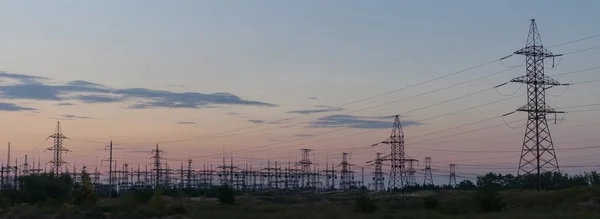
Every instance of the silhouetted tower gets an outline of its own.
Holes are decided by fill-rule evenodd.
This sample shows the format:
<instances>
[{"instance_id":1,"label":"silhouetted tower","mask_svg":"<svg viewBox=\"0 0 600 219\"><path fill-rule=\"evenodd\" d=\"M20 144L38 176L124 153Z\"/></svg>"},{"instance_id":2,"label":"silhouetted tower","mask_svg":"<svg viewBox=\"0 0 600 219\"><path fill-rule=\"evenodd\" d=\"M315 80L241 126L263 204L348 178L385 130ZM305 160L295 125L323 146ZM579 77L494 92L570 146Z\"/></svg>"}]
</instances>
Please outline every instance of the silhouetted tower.
<instances>
[{"instance_id":1,"label":"silhouetted tower","mask_svg":"<svg viewBox=\"0 0 600 219\"><path fill-rule=\"evenodd\" d=\"M6 166L2 166L2 169L0 169L0 175L1 173L0 180L0 187L3 189L12 188L14 179L18 178L17 177L16 170L17 172L17 166L16 161L14 166L11 166L11 157L10 159L11 151L11 145L9 141L8 145L7 162ZM13 175L13 177L10 176Z\"/></svg>"},{"instance_id":2,"label":"silhouetted tower","mask_svg":"<svg viewBox=\"0 0 600 219\"><path fill-rule=\"evenodd\" d=\"M154 155L150 158L153 159L153 167L152 171L154 171L155 176L154 180L154 184L155 188L159 188L161 185L161 179L163 171L162 165L162 161L164 158L160 155L165 152L161 150L160 151L158 144L156 144L156 149L155 149L150 152Z\"/></svg>"},{"instance_id":3,"label":"silhouetted tower","mask_svg":"<svg viewBox=\"0 0 600 219\"><path fill-rule=\"evenodd\" d=\"M31 166L28 162L28 157L29 156L25 155L24 163L20 165L20 169L21 175L25 175L23 176L29 175L31 167Z\"/></svg>"},{"instance_id":4,"label":"silhouetted tower","mask_svg":"<svg viewBox=\"0 0 600 219\"><path fill-rule=\"evenodd\" d=\"M353 183L352 178L352 173L350 169L351 164L348 163L347 157L348 153L343 153L343 158L341 163L337 165L337 166L342 168L340 172L341 177L340 180L340 189L344 190L349 189L351 188Z\"/></svg>"},{"instance_id":5,"label":"silhouetted tower","mask_svg":"<svg viewBox=\"0 0 600 219\"><path fill-rule=\"evenodd\" d=\"M394 120L393 129L389 138L382 142L391 146L391 151L390 155L385 160L390 160L391 164L390 167L390 171L388 187L391 189L397 189L402 188L406 185L407 181L405 166L405 157L406 159L404 148L404 136L401 124L399 119L399 115L396 115Z\"/></svg>"},{"instance_id":6,"label":"silhouetted tower","mask_svg":"<svg viewBox=\"0 0 600 219\"><path fill-rule=\"evenodd\" d=\"M100 182L100 177L101 173L98 170L97 166L96 165L93 175L93 185L98 185Z\"/></svg>"},{"instance_id":7,"label":"silhouetted tower","mask_svg":"<svg viewBox=\"0 0 600 219\"><path fill-rule=\"evenodd\" d=\"M560 172L558 163L546 117L547 114L565 113L562 111L557 111L546 104L546 90L552 87L568 84L562 84L544 74L544 59L549 58L553 58L561 55L555 55L545 48L543 46L535 20L532 18L526 46L514 52L514 54L526 56L526 75L512 79L511 82L522 83L527 84L527 105L520 107L516 111L528 112L528 120L524 137L519 165L518 174L537 174L537 183L526 182L526 187L531 188L535 185L539 192L542 188L541 174L544 172Z\"/></svg>"},{"instance_id":8,"label":"silhouetted tower","mask_svg":"<svg viewBox=\"0 0 600 219\"><path fill-rule=\"evenodd\" d=\"M300 183L301 183L300 187L303 188L310 188L313 184L312 180L311 179L311 168L310 168L313 164L310 159L310 152L314 152L313 151L312 149L301 149L302 155L302 160L301 160L296 164L301 167L300 174Z\"/></svg>"},{"instance_id":9,"label":"silhouetted tower","mask_svg":"<svg viewBox=\"0 0 600 219\"><path fill-rule=\"evenodd\" d=\"M55 133L49 136L48 139L52 138L54 140L54 144L53 147L50 147L45 150L53 151L53 160L52 160L48 162L53 164L53 172L56 174L60 174L62 171L62 165L64 164L68 164L62 158L63 153L68 152L69 152L69 150L63 147L63 145L64 139L68 139L67 137L62 134L61 125L60 127L60 122L57 122Z\"/></svg>"},{"instance_id":10,"label":"silhouetted tower","mask_svg":"<svg viewBox=\"0 0 600 219\"><path fill-rule=\"evenodd\" d=\"M188 164L187 177L186 184L187 184L186 186L189 190L192 186L192 159L188 159Z\"/></svg>"},{"instance_id":11,"label":"silhouetted tower","mask_svg":"<svg viewBox=\"0 0 600 219\"><path fill-rule=\"evenodd\" d=\"M431 163L431 159L430 157L426 157L425 160L425 169L423 169L424 173L424 181L423 185L426 186L430 186L434 185L433 181Z\"/></svg>"},{"instance_id":12,"label":"silhouetted tower","mask_svg":"<svg viewBox=\"0 0 600 219\"><path fill-rule=\"evenodd\" d=\"M108 195L110 199L112 196L112 190L114 189L113 184L114 186L113 169L113 144L111 140L110 143L110 144L105 146L105 152L109 147L109 159L105 160L101 160L101 166L103 163L103 161L108 161L109 163L109 173L108 171L109 176L108 180L109 188Z\"/></svg>"},{"instance_id":13,"label":"silhouetted tower","mask_svg":"<svg viewBox=\"0 0 600 219\"><path fill-rule=\"evenodd\" d=\"M408 166L406 170L407 176L407 185L410 186L416 186L416 180L415 175L416 171L414 167L414 164L419 161L414 159L408 159L407 162Z\"/></svg>"},{"instance_id":14,"label":"silhouetted tower","mask_svg":"<svg viewBox=\"0 0 600 219\"><path fill-rule=\"evenodd\" d=\"M373 182L372 186L375 191L381 191L385 190L384 183L384 174L382 170L383 162L383 158L381 157L381 153L377 153L376 155L376 159L372 161L368 161L367 163L368 163L375 166L375 171L371 174L373 174Z\"/></svg>"},{"instance_id":15,"label":"silhouetted tower","mask_svg":"<svg viewBox=\"0 0 600 219\"><path fill-rule=\"evenodd\" d=\"M454 164L450 164L450 168L449 181L449 186L456 187L457 183L456 182L456 165Z\"/></svg>"}]
</instances>

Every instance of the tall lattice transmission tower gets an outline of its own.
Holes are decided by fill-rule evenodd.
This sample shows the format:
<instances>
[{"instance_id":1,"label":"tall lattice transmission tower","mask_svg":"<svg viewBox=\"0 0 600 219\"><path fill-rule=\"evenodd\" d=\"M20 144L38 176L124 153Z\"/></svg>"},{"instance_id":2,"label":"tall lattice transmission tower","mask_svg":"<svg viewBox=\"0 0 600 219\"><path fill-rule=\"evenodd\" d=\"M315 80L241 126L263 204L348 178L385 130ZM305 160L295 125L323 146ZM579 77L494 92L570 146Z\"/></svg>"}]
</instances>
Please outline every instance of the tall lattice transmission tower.
<instances>
[{"instance_id":1,"label":"tall lattice transmission tower","mask_svg":"<svg viewBox=\"0 0 600 219\"><path fill-rule=\"evenodd\" d=\"M514 52L514 54L526 56L526 75L512 79L511 82L522 83L527 84L527 104L515 110L529 113L521 154L518 171L518 175L522 173L528 174L536 174L537 178L536 187L539 192L542 188L542 172L560 172L560 171L549 128L546 117L547 114L565 113L564 112L555 110L546 104L546 90L552 87L564 85L544 74L544 59L560 56L552 53L544 47L534 18L530 24L526 47ZM526 182L526 187L533 187L534 182Z\"/></svg>"},{"instance_id":2,"label":"tall lattice transmission tower","mask_svg":"<svg viewBox=\"0 0 600 219\"><path fill-rule=\"evenodd\" d=\"M164 151L159 149L159 147L157 143L156 145L156 149L155 149L150 152L154 155L150 158L154 160L153 161L152 165L153 167L152 171L154 171L154 184L155 188L159 188L161 186L162 176L165 171L166 170L162 168L163 166L162 161L164 158L160 155L165 152ZM165 168L168 169L168 168L169 167ZM166 178L165 181L166 183Z\"/></svg>"},{"instance_id":3,"label":"tall lattice transmission tower","mask_svg":"<svg viewBox=\"0 0 600 219\"><path fill-rule=\"evenodd\" d=\"M311 165L314 165L310 159L310 153L314 151L311 149L301 149L302 155L302 160L301 160L297 163L301 168L301 177L300 175L301 188L310 188L314 185L311 175Z\"/></svg>"},{"instance_id":4,"label":"tall lattice transmission tower","mask_svg":"<svg viewBox=\"0 0 600 219\"><path fill-rule=\"evenodd\" d=\"M57 122L57 127L56 125L55 133L49 136L48 139L52 138L54 140L54 144L53 146L46 149L46 150L53 151L53 158L50 162L53 166L53 173L58 174L62 173L62 165L64 164L68 164L62 158L63 153L68 152L70 151L62 146L65 139L69 138L62 134L62 130L60 124L60 122Z\"/></svg>"},{"instance_id":5,"label":"tall lattice transmission tower","mask_svg":"<svg viewBox=\"0 0 600 219\"><path fill-rule=\"evenodd\" d=\"M384 183L384 174L382 169L383 163L383 158L381 157L381 153L376 153L376 159L371 161L368 161L367 164L376 166L375 167L375 171L371 174L373 174L373 181L372 186L375 191L381 191L385 190Z\"/></svg>"},{"instance_id":6,"label":"tall lattice transmission tower","mask_svg":"<svg viewBox=\"0 0 600 219\"><path fill-rule=\"evenodd\" d=\"M399 119L399 115L396 115L394 120L393 129L389 138L381 143L389 144L391 148L391 152L389 156L387 156L386 160L390 160L391 164L390 167L390 171L388 187L393 190L402 188L406 185L407 181L405 166L406 159L404 148L404 135L401 124Z\"/></svg>"},{"instance_id":7,"label":"tall lattice transmission tower","mask_svg":"<svg viewBox=\"0 0 600 219\"><path fill-rule=\"evenodd\" d=\"M450 164L449 167L450 167L449 178L449 186L455 187L457 185L456 180L456 165L454 164Z\"/></svg>"},{"instance_id":8,"label":"tall lattice transmission tower","mask_svg":"<svg viewBox=\"0 0 600 219\"><path fill-rule=\"evenodd\" d=\"M407 181L406 185L409 186L413 186L417 185L415 176L416 170L414 167L414 166L417 161L418 164L418 160L414 159L408 159L407 162L408 165L406 169L407 177Z\"/></svg>"},{"instance_id":9,"label":"tall lattice transmission tower","mask_svg":"<svg viewBox=\"0 0 600 219\"><path fill-rule=\"evenodd\" d=\"M430 186L434 185L433 181L431 163L431 159L430 157L426 157L425 160L425 168L423 169L424 173L424 181L423 186Z\"/></svg>"},{"instance_id":10,"label":"tall lattice transmission tower","mask_svg":"<svg viewBox=\"0 0 600 219\"><path fill-rule=\"evenodd\" d=\"M344 190L349 189L351 188L354 182L353 181L352 172L350 169L351 164L348 162L348 158L347 157L348 153L342 153L343 157L342 162L337 166L342 168L341 172L340 170L341 175L340 184L340 189Z\"/></svg>"}]
</instances>

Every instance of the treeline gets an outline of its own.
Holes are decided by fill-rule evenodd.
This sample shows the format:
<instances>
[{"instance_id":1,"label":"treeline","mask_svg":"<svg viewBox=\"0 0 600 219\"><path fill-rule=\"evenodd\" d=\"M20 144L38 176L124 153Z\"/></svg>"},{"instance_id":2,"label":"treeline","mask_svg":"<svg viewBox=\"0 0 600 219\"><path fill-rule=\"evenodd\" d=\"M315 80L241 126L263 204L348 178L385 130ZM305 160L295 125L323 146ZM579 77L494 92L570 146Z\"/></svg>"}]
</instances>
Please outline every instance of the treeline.
<instances>
[{"instance_id":1,"label":"treeline","mask_svg":"<svg viewBox=\"0 0 600 219\"><path fill-rule=\"evenodd\" d=\"M58 205L62 203L70 203L78 205L90 205L96 203L97 197L89 175L85 171L82 175L82 183L75 183L69 175L65 174L57 175L50 173L36 174L18 177L16 185L7 186L0 191L0 207L5 207L22 203L50 205Z\"/></svg>"},{"instance_id":2,"label":"treeline","mask_svg":"<svg viewBox=\"0 0 600 219\"><path fill-rule=\"evenodd\" d=\"M0 191L0 208L14 206L23 203L47 206L51 207L60 205L64 203L81 206L89 206L95 204L98 199L108 197L108 191L97 191L95 186L91 183L91 179L88 173L82 171L81 176L81 182L75 182L71 176L67 174L56 175L52 173L35 174L18 177L15 184L8 184L3 186ZM230 204L235 203L234 195L239 195L239 191L235 191L231 188L218 186L208 189L187 189L159 188L158 190L149 187L133 189L119 193L113 190L112 198L128 200L138 203L148 203L154 198L158 196L181 197L196 197L217 198L221 203ZM99 186L106 188L106 186Z\"/></svg>"},{"instance_id":3,"label":"treeline","mask_svg":"<svg viewBox=\"0 0 600 219\"><path fill-rule=\"evenodd\" d=\"M600 175L595 171L590 172L586 172L574 175L563 174L556 172L548 172L542 173L539 182L545 190L554 190L565 189L580 186L585 186L600 185ZM476 182L478 187L494 188L503 190L508 189L521 189L525 187L538 186L538 177L534 174L530 174L517 176L510 174L503 175L490 172L482 176L478 176Z\"/></svg>"}]
</instances>

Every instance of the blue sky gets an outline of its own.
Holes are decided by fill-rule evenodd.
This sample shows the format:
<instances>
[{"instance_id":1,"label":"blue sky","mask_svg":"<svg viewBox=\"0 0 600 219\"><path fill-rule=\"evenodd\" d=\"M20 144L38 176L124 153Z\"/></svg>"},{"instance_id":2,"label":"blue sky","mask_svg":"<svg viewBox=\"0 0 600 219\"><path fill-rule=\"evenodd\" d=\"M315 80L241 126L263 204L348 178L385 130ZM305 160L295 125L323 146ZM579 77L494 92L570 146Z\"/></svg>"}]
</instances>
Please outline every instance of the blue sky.
<instances>
[{"instance_id":1,"label":"blue sky","mask_svg":"<svg viewBox=\"0 0 600 219\"><path fill-rule=\"evenodd\" d=\"M121 141L123 145L148 145L182 139L191 139L165 145L177 159L216 153L224 148L236 150L263 145L273 144L248 156L263 157L266 149L281 157L299 154L297 144L339 137L335 140L304 145L325 153L340 154L345 149L370 145L386 138L390 130L383 129L349 138L340 137L375 127L355 127L329 134L320 134L333 128L322 124L345 124L410 111L496 85L524 74L524 69L520 68L442 91L366 110L354 111L426 92L507 69L499 62L452 77L324 112L315 112L414 84L503 57L524 46L531 17L536 19L545 45L549 46L600 33L597 27L599 1L243 1L66 1L6 1L0 9L0 49L1 71L14 76L0 78L4 86L0 116L7 126L1 129L0 141L12 141L20 154L38 153L51 143L44 141L59 118L73 142L65 145L80 154L67 158L75 161L78 156L103 157L102 145L89 142ZM426 118L505 98L494 90L445 104L405 114L408 151L411 138L508 112L524 104L524 97L465 113L422 121ZM524 130L505 127L422 145L430 148L519 150ZM575 130L567 128L592 121L593 112L568 114L562 128L556 125L555 142L592 138L598 124ZM555 74L598 66L599 49L564 56L557 68L547 70L547 74ZM556 107L598 103L598 96L568 99L597 92L597 82L570 87L563 96L548 99L569 101L552 103ZM448 161L470 158L470 154L434 152L414 149L408 152L416 157L432 156L433 160ZM554 53L566 53L600 45L600 37L551 48ZM194 138L257 125L246 132L266 129L270 130L222 138ZM596 70L555 78L564 83L598 79ZM504 122L496 120L484 124L452 130L448 134ZM506 65L519 65L524 57L514 56L504 61ZM361 163L374 155L365 152L352 158ZM501 93L511 93L518 89L518 84L500 88ZM516 154L512 160L486 161L506 165L519 161ZM134 159L147 159L145 154L123 154ZM487 141L484 148L479 141L462 139L482 137ZM24 81L26 76L44 77L38 81ZM302 115L273 125L267 122ZM220 159L204 157L197 162L211 162ZM563 152L568 156L593 150ZM522 119L525 115L516 113L510 120ZM562 94L561 87L549 93ZM425 136L418 140L432 139L436 136ZM391 121L371 124L391 125ZM516 133L504 138L494 136ZM514 95L524 94L524 88ZM296 141L297 136L307 137ZM315 114L301 115L307 111Z\"/></svg>"}]
</instances>

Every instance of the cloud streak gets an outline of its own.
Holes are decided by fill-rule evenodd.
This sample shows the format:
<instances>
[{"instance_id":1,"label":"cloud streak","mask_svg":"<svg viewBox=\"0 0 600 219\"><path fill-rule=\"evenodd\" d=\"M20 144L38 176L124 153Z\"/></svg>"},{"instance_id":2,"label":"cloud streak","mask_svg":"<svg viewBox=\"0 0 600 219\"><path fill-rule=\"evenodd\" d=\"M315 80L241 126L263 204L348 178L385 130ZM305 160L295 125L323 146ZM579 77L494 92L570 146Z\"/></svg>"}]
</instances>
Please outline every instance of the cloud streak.
<instances>
[{"instance_id":1,"label":"cloud streak","mask_svg":"<svg viewBox=\"0 0 600 219\"><path fill-rule=\"evenodd\" d=\"M62 115L63 118L68 119L93 119L90 117L80 116L69 114L66 114Z\"/></svg>"},{"instance_id":2,"label":"cloud streak","mask_svg":"<svg viewBox=\"0 0 600 219\"><path fill-rule=\"evenodd\" d=\"M69 103L59 103L54 105L61 106L71 106L75 104Z\"/></svg>"},{"instance_id":3,"label":"cloud streak","mask_svg":"<svg viewBox=\"0 0 600 219\"><path fill-rule=\"evenodd\" d=\"M198 124L196 122L186 121L182 122L177 122L177 124L184 125L189 125Z\"/></svg>"},{"instance_id":4,"label":"cloud streak","mask_svg":"<svg viewBox=\"0 0 600 219\"><path fill-rule=\"evenodd\" d=\"M139 88L113 89L103 85L85 81L78 80L69 82L63 85L52 85L38 82L48 78L0 72L0 78L7 78L19 80L21 83L0 85L0 97L11 99L21 99L51 101L61 101L74 100L86 103L125 103L130 104L128 109L167 108L213 108L217 105L244 105L266 107L277 107L277 105L263 102L243 99L235 95L228 93L217 93L207 94L195 92L187 92L181 93L168 91Z\"/></svg>"},{"instance_id":5,"label":"cloud streak","mask_svg":"<svg viewBox=\"0 0 600 219\"><path fill-rule=\"evenodd\" d=\"M317 108L326 108L324 109L317 109L299 110L289 111L286 113L293 114L302 114L302 115L319 113L328 112L337 112L345 110L342 108L337 107L321 106L314 106Z\"/></svg>"},{"instance_id":6,"label":"cloud streak","mask_svg":"<svg viewBox=\"0 0 600 219\"><path fill-rule=\"evenodd\" d=\"M18 106L18 105L10 103L4 103L0 102L0 111L14 111L12 112L19 111L32 111L37 109L31 108Z\"/></svg>"},{"instance_id":7,"label":"cloud streak","mask_svg":"<svg viewBox=\"0 0 600 219\"><path fill-rule=\"evenodd\" d=\"M265 120L248 120L248 122L255 124L261 124L265 122Z\"/></svg>"},{"instance_id":8,"label":"cloud streak","mask_svg":"<svg viewBox=\"0 0 600 219\"><path fill-rule=\"evenodd\" d=\"M332 115L317 119L317 120L310 123L308 127L313 128L329 128L346 127L362 129L381 129L392 128L393 124L393 119L390 117L369 117L346 115ZM421 123L416 121L408 120L402 120L401 123L403 127L406 127L416 125L421 125ZM385 121L382 119L386 119Z\"/></svg>"}]
</instances>

